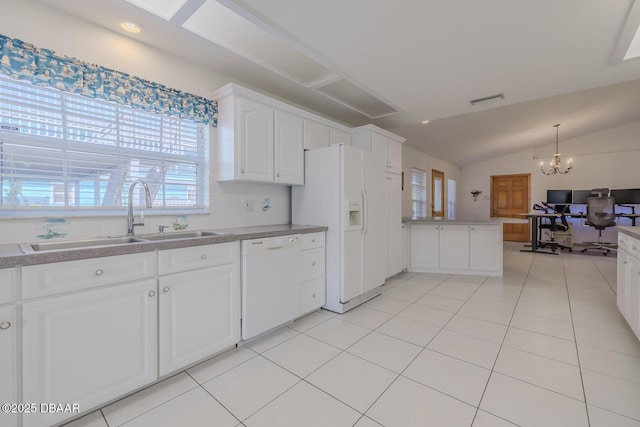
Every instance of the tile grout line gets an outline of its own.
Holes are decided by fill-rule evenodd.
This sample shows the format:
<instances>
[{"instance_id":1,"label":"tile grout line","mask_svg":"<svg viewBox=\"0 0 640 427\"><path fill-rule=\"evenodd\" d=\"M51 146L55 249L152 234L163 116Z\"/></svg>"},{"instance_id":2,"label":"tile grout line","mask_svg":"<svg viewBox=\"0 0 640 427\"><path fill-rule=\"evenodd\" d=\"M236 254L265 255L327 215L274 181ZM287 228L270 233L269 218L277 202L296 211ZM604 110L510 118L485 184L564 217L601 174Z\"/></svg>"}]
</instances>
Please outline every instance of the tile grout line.
<instances>
[{"instance_id":1,"label":"tile grout line","mask_svg":"<svg viewBox=\"0 0 640 427\"><path fill-rule=\"evenodd\" d=\"M573 311L571 301L571 297L568 283L567 279L565 259L563 254L561 258L563 267L563 275L567 294L567 298L571 320L571 325L574 338L577 362L578 362L578 369L581 383L588 426L592 425L591 424L584 380L581 363L580 362L580 353L578 347L578 340L577 335L575 329L575 324L573 318ZM593 261L591 261L596 269L602 274Z\"/></svg>"},{"instance_id":2,"label":"tile grout line","mask_svg":"<svg viewBox=\"0 0 640 427\"><path fill-rule=\"evenodd\" d=\"M529 258L530 260L529 265L517 298L516 303L513 308L507 329L501 343L497 353L492 367L488 378L479 401L471 424L473 425L477 416L489 383L494 372L495 366L502 350L509 328L514 316L523 291L526 285L526 282L529 276L534 263L535 255L531 254ZM514 421L507 420L513 424L517 424ZM493 414L491 415L498 416ZM505 419L500 417L498 418Z\"/></svg>"}]
</instances>

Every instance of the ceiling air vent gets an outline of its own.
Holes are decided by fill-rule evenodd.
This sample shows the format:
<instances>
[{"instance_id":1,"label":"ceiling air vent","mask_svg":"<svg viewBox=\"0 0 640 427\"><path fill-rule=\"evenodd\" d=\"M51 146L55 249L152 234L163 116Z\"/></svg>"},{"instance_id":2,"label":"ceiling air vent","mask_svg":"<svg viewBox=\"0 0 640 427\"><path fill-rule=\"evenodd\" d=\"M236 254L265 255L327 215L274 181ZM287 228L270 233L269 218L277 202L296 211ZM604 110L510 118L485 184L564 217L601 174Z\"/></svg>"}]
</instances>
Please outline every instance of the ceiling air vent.
<instances>
[{"instance_id":1,"label":"ceiling air vent","mask_svg":"<svg viewBox=\"0 0 640 427\"><path fill-rule=\"evenodd\" d=\"M341 79L327 84L316 87L316 90L326 96L363 114L372 119L375 119L397 113L398 110L344 79Z\"/></svg>"},{"instance_id":2,"label":"ceiling air vent","mask_svg":"<svg viewBox=\"0 0 640 427\"><path fill-rule=\"evenodd\" d=\"M476 99L469 101L471 105L476 106L474 105L482 104L494 101L497 101L505 99L505 97L503 93L492 95L485 97Z\"/></svg>"}]
</instances>

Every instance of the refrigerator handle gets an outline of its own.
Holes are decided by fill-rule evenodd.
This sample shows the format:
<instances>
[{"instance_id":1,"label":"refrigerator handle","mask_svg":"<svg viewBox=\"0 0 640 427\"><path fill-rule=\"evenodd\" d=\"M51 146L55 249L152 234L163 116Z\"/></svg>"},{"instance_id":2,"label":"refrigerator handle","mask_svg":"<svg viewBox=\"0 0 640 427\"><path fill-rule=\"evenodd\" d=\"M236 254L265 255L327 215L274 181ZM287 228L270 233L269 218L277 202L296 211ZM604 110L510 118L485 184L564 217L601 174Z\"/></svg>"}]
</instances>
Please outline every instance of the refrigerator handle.
<instances>
[{"instance_id":1,"label":"refrigerator handle","mask_svg":"<svg viewBox=\"0 0 640 427\"><path fill-rule=\"evenodd\" d=\"M367 233L368 229L368 208L367 210L368 203L366 191L363 188L361 191L363 199L362 211L362 223L363 221L362 229L363 229L362 233L363 237Z\"/></svg>"}]
</instances>

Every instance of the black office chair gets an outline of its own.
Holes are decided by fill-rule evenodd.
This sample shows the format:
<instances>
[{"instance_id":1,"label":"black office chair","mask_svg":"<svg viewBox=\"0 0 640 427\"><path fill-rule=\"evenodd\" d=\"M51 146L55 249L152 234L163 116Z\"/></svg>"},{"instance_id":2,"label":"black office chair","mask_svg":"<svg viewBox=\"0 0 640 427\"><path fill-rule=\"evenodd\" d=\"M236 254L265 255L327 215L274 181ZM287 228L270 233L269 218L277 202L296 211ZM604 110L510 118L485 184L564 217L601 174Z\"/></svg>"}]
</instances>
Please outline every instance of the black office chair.
<instances>
[{"instance_id":1,"label":"black office chair","mask_svg":"<svg viewBox=\"0 0 640 427\"><path fill-rule=\"evenodd\" d=\"M561 215L558 217L553 217L543 218L547 221L539 224L539 247L544 247L552 249L554 252L559 248L562 250L568 250L572 253L572 248L568 246L559 243L555 241L555 232L566 232L570 228L565 214L568 213L569 205L559 205L553 206L543 203L545 207L545 213L554 213ZM550 239L546 241L541 240L542 230L549 230L550 235Z\"/></svg>"},{"instance_id":2,"label":"black office chair","mask_svg":"<svg viewBox=\"0 0 640 427\"><path fill-rule=\"evenodd\" d=\"M607 255L611 250L616 251L616 245L602 242L602 230L616 225L615 220L615 201L613 197L600 195L599 197L591 197L587 198L587 207L585 224L594 227L598 232L598 241L591 246L587 246L580 251L583 253L590 249L602 250L603 255Z\"/></svg>"}]
</instances>

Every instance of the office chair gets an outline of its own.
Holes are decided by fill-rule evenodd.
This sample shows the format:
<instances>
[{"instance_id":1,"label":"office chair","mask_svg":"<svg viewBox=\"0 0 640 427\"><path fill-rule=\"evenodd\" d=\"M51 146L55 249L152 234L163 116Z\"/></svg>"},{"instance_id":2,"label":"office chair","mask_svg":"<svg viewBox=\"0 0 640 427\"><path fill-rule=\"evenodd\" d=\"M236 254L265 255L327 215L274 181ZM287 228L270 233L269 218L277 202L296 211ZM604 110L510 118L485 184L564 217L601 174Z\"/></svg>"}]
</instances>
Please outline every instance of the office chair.
<instances>
[{"instance_id":1,"label":"office chair","mask_svg":"<svg viewBox=\"0 0 640 427\"><path fill-rule=\"evenodd\" d=\"M548 222L539 224L539 247L544 247L552 249L554 252L559 248L568 250L572 253L572 248L568 246L559 243L555 241L555 232L565 232L570 228L565 214L568 211L569 205L560 205L552 206L543 202L545 213L551 211L554 213L560 214L560 217L553 217L545 218ZM550 231L550 240L546 241L541 240L542 231L546 229ZM559 218L560 223L557 222Z\"/></svg>"},{"instance_id":2,"label":"office chair","mask_svg":"<svg viewBox=\"0 0 640 427\"><path fill-rule=\"evenodd\" d=\"M607 255L611 250L616 251L615 244L602 243L602 232L605 228L615 226L615 201L613 197L599 195L599 197L591 197L587 198L587 207L585 224L594 227L598 232L598 241L591 246L586 247L581 250L583 253L590 249L597 249L602 251L603 255Z\"/></svg>"}]
</instances>

